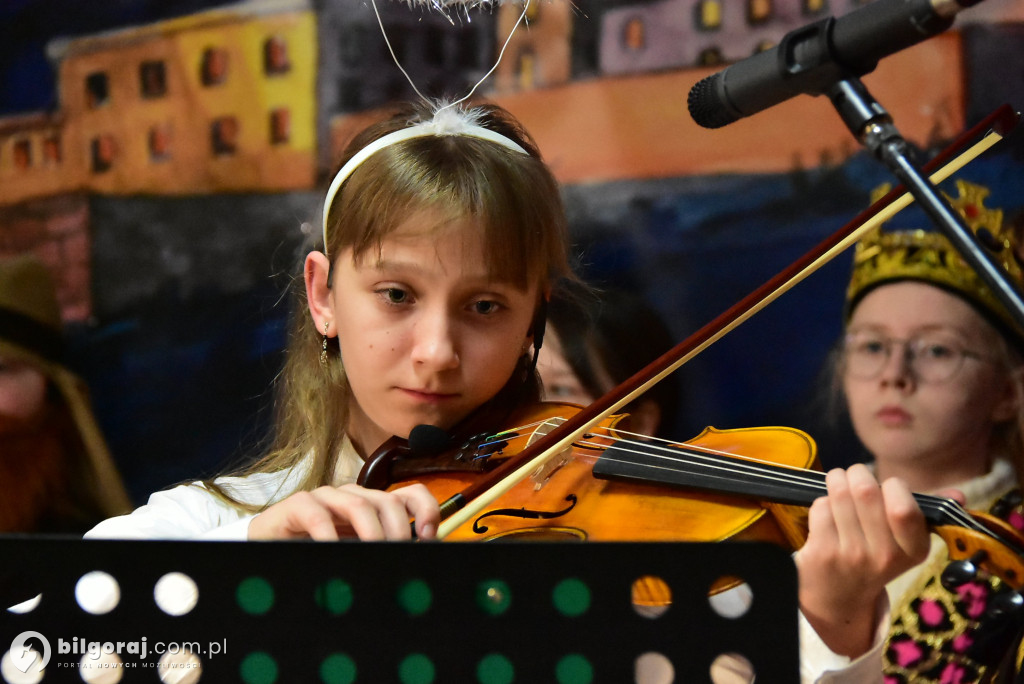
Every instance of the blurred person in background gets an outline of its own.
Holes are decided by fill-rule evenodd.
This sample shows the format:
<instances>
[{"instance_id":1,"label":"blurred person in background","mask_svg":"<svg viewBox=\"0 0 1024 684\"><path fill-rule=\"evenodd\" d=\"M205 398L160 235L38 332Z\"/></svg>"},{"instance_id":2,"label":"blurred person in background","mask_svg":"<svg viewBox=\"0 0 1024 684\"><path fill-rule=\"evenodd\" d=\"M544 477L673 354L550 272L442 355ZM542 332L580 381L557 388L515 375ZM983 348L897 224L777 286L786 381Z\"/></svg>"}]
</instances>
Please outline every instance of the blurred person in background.
<instances>
[{"instance_id":1,"label":"blurred person in background","mask_svg":"<svg viewBox=\"0 0 1024 684\"><path fill-rule=\"evenodd\" d=\"M547 324L544 341L538 357L537 369L542 379L544 400L568 402L586 406L638 372L674 346L672 334L656 310L639 296L621 290L605 289L585 294L556 290L547 308ZM681 403L681 394L677 376L669 375L623 409L630 417L623 427L640 435L668 437Z\"/></svg>"},{"instance_id":2,"label":"blurred person in background","mask_svg":"<svg viewBox=\"0 0 1024 684\"><path fill-rule=\"evenodd\" d=\"M82 534L104 518L130 511L131 503L94 416L83 380L66 365L66 339L53 281L45 266L30 254L0 260L0 532Z\"/></svg>"},{"instance_id":3,"label":"blurred person in background","mask_svg":"<svg viewBox=\"0 0 1024 684\"><path fill-rule=\"evenodd\" d=\"M995 515L1021 530L1024 526L1020 503L1024 455L1021 437L1024 415L1024 331L943 234L929 229L893 230L877 228L857 243L845 307L845 335L832 362L833 390L844 407L877 479L900 478L915 492L941 495L952 490L961 491L966 509ZM1021 610L1006 610L1015 597L1002 581L983 572L950 574L961 566L951 566L946 544L934 534L930 558L887 584L892 612L884 663L885 684L1010 681L1001 679L1020 668L1014 658L1024 620ZM983 206L989 190L958 179L959 198L950 202L1018 288L1024 285L1012 229L1003 223L1003 211Z\"/></svg>"}]
</instances>

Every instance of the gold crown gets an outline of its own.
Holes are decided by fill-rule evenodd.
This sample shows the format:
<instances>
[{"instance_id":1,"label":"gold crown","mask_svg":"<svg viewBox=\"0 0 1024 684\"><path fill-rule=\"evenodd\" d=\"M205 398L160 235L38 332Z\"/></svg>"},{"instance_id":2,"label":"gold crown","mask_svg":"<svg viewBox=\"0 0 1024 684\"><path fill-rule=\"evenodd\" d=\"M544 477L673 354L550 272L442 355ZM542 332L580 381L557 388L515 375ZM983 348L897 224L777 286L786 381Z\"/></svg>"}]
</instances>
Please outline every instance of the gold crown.
<instances>
[{"instance_id":1,"label":"gold crown","mask_svg":"<svg viewBox=\"0 0 1024 684\"><path fill-rule=\"evenodd\" d=\"M1024 333L1001 302L942 233L920 229L883 232L880 225L863 237L855 246L852 277L847 290L847 318L861 297L870 289L885 282L900 280L917 280L933 283L959 294L993 316L1024 341ZM1008 275L1011 283L1019 289L1024 290L1024 277L1015 247L1015 235L1003 226L1003 210L984 207L984 200L990 194L987 188L962 180L956 180L959 197L954 199L943 193L977 238L977 243L989 252ZM885 195L890 189L888 183L872 192L872 202Z\"/></svg>"}]
</instances>

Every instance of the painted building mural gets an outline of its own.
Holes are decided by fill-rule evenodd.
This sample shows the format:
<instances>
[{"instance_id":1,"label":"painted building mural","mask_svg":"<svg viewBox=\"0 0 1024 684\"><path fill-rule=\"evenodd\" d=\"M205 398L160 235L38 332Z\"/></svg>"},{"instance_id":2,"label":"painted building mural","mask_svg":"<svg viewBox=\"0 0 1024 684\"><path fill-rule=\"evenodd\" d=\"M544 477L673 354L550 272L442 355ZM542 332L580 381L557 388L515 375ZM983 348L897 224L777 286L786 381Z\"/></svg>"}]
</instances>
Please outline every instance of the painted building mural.
<instances>
[{"instance_id":1,"label":"painted building mural","mask_svg":"<svg viewBox=\"0 0 1024 684\"><path fill-rule=\"evenodd\" d=\"M213 473L259 449L287 322L286 291L318 219L322 189L346 140L390 101L416 96L391 53L420 90L431 97L462 97L502 59L478 90L522 119L563 185L581 272L598 285L632 290L652 302L681 341L863 210L873 187L892 178L859 147L826 100L802 96L719 130L700 129L688 116L685 97L694 83L732 62L775 45L788 30L858 8L862 0L698 0L539 2L527 10L527 23L506 40L523 7L510 4L444 15L400 2L378 2L379 20L371 5L357 0L251 0L190 3L188 13L107 20L101 28L49 35L44 45L53 80L52 106L31 110L5 106L0 121L0 256L31 250L41 255L56 275L79 366L89 381L110 442L135 498L183 479ZM840 257L679 372L685 403L673 425L681 440L708 426L784 424L807 428L820 441L826 466L859 457L842 428L828 428L815 401L819 372L837 332L849 259ZM988 0L960 15L954 29L882 61L863 81L925 159L1003 103L1024 107L1024 72L1012 69L1024 49L1024 5L1012 0ZM964 173L993 190L989 204L1012 213L1024 206L1021 136L1018 132ZM30 16L11 10L11 23Z\"/></svg>"}]
</instances>

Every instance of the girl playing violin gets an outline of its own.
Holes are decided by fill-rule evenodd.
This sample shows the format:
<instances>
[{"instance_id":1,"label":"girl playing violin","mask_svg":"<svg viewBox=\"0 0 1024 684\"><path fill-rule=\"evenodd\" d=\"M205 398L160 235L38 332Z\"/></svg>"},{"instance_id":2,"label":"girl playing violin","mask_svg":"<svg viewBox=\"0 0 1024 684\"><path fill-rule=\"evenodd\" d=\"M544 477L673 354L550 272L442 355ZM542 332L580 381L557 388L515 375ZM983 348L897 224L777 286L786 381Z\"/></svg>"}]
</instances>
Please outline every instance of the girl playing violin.
<instances>
[{"instance_id":1,"label":"girl playing violin","mask_svg":"<svg viewBox=\"0 0 1024 684\"><path fill-rule=\"evenodd\" d=\"M566 220L555 180L528 134L505 111L491 105L465 110L450 106L431 111L420 106L403 109L355 137L326 196L323 251L312 251L304 260L301 314L296 318L280 386L275 440L269 453L244 473L157 493L133 514L101 523L89 537L246 539L409 540L411 516L419 539L434 538L440 518L438 502L424 486L415 484L384 493L354 484L364 462L391 436L407 437L421 423L452 431L464 422L496 422L539 395L534 365L543 330L543 305L556 278L568 276ZM878 647L873 636L884 613L877 606L886 582L921 559L928 546L924 520L908 488L895 479L880 486L864 466L828 474L829 496L819 499L810 510L810 539L797 556L801 609L810 627L804 643L805 680L865 682L878 675Z\"/></svg>"},{"instance_id":2,"label":"girl playing violin","mask_svg":"<svg viewBox=\"0 0 1024 684\"><path fill-rule=\"evenodd\" d=\"M967 509L992 512L1020 526L1020 486L1024 463L1021 435L1024 413L1021 352L1024 348L1024 336L1006 310L942 234L920 230L886 231L877 230L858 243L847 297L846 330L837 372L855 432L872 457L874 474L881 480L897 476L917 492L930 493L954 487L964 493ZM887 585L894 615L885 655L885 682L986 682L1018 637L1022 622L1009 623L991 611L1001 582L978 576L946 589L939 580L948 563L945 545L936 537L928 560ZM999 260L1016 285L1024 283L1009 234L1002 231L1002 212L982 205L989 191L959 179L960 198L952 202L975 232L986 228Z\"/></svg>"}]
</instances>

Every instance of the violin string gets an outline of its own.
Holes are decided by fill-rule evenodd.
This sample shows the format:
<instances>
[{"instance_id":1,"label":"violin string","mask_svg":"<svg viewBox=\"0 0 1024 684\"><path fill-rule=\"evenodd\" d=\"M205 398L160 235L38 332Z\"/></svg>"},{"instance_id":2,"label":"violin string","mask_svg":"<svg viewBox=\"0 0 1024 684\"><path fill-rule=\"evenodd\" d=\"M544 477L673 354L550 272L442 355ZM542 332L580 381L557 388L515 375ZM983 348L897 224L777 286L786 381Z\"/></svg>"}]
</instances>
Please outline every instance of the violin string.
<instances>
[{"instance_id":1,"label":"violin string","mask_svg":"<svg viewBox=\"0 0 1024 684\"><path fill-rule=\"evenodd\" d=\"M546 424L551 424L552 427L556 427L566 420L557 416L556 418L541 419L536 421L515 427L490 435L478 445L478 448L485 447L517 439L527 439L532 437L535 429ZM554 420L561 421L555 424Z\"/></svg>"},{"instance_id":2,"label":"violin string","mask_svg":"<svg viewBox=\"0 0 1024 684\"><path fill-rule=\"evenodd\" d=\"M680 464L714 469L726 475L746 475L766 481L801 487L821 497L827 493L824 473L778 463L768 462L749 456L740 457L733 453L646 436L620 429L613 430L598 425L589 434L603 432L603 438L611 441L624 452L642 454L665 460L668 464L660 466L639 463L609 456L607 451L609 444L587 441L586 435L575 444L607 452L601 457L614 461L655 470L672 471ZM999 539L997 535L974 519L956 502L947 498L915 493L915 498L924 511L930 512L936 521L943 521ZM504 440L493 440L485 444L531 437L523 432L545 424L556 426L566 419L559 417L541 420L500 433L497 437L505 436ZM620 438L619 433L644 438L644 441ZM621 448L622 444L630 446L635 448ZM690 457L680 459L680 454ZM657 441L668 446L659 446Z\"/></svg>"},{"instance_id":3,"label":"violin string","mask_svg":"<svg viewBox=\"0 0 1024 684\"><path fill-rule=\"evenodd\" d=\"M672 464L707 466L728 474L743 473L773 479L782 483L803 485L824 495L824 474L797 468L791 468L781 464L775 464L744 456L741 463L736 454L690 445L682 445L658 438L651 438L651 442L642 442L620 438L616 434L630 434L641 438L641 435L618 429L614 431L599 426L590 432L604 431L603 438L613 441L617 447L622 444L641 446L645 448L622 449L622 451L639 454L647 454L668 462L660 469L671 470ZM594 442L588 442L585 436L576 443L598 450L606 450L610 445ZM606 454L604 458L618 462L640 465L624 459L617 459ZM684 447L698 453L688 454L679 447ZM775 469L784 469L786 477L782 477ZM679 458L680 453L690 455L690 459ZM554 421L537 421L533 426ZM658 446L652 442L661 442L669 446ZM528 436L520 434L514 439ZM654 470L657 466L647 465ZM518 432L520 427L513 430Z\"/></svg>"},{"instance_id":4,"label":"violin string","mask_svg":"<svg viewBox=\"0 0 1024 684\"><path fill-rule=\"evenodd\" d=\"M608 434L607 439L615 441L620 450L629 453L644 454L669 461L669 465L657 466L608 457L606 450L603 457L637 466L660 470L672 470L672 462L711 468L727 473L746 475L792 486L802 486L821 496L826 494L825 473L779 464L708 448L685 445L689 451L681 451L680 446L660 447L643 442L621 439ZM1002 541L995 533L979 523L954 501L947 498L915 493L914 498L926 512L932 512L935 519L976 531L992 538ZM607 450L607 445L594 442L584 442L587 447ZM633 448L622 448L620 444L637 445ZM677 457L680 451L690 459ZM673 445L669 440L657 440Z\"/></svg>"},{"instance_id":5,"label":"violin string","mask_svg":"<svg viewBox=\"0 0 1024 684\"><path fill-rule=\"evenodd\" d=\"M664 465L638 464L624 459L607 456L607 450L604 457L617 461L662 470L673 470L682 465L692 465L720 472L726 475L746 475L760 478L765 481L801 486L815 493L824 494L824 474L803 469L793 469L783 464L772 464L754 459L749 461L744 457L703 447L695 448L690 444L683 447L666 447L623 439L616 439L616 447L623 452L654 457L663 461ZM588 447L601 448L601 444L594 442L584 442Z\"/></svg>"},{"instance_id":6,"label":"violin string","mask_svg":"<svg viewBox=\"0 0 1024 684\"><path fill-rule=\"evenodd\" d=\"M647 455L666 461L665 465L644 464L607 455L608 444L588 440L587 433L575 444L605 452L602 458L654 470L673 471L681 464L713 469L727 475L745 475L766 481L804 488L819 496L826 496L825 473L763 460L752 457L690 444L683 444L660 438L647 436L617 428L613 430L603 426L596 426L588 434L603 433L602 438L611 441L623 452ZM947 498L914 493L915 499L925 512L931 512L934 518L999 539L996 534L976 521L956 502ZM532 437L532 430L546 424L556 427L566 420L557 416L507 430L490 438L482 446ZM623 439L619 434L631 435L637 439ZM689 457L680 459L680 454Z\"/></svg>"}]
</instances>

